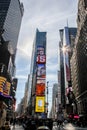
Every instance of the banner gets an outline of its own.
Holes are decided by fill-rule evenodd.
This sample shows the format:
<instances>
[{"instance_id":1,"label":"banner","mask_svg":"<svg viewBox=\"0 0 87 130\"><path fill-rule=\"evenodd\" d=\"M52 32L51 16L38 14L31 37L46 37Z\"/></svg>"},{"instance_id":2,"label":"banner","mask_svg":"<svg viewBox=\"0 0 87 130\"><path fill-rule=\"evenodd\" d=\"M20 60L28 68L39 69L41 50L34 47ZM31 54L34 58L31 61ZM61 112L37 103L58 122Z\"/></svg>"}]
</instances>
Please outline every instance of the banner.
<instances>
[{"instance_id":1,"label":"banner","mask_svg":"<svg viewBox=\"0 0 87 130\"><path fill-rule=\"evenodd\" d=\"M10 91L11 83L7 81L8 80L4 77L0 76L0 95L7 97L11 97L8 95L10 95Z\"/></svg>"},{"instance_id":2,"label":"banner","mask_svg":"<svg viewBox=\"0 0 87 130\"><path fill-rule=\"evenodd\" d=\"M37 96L36 99L36 103L35 112L44 112L45 110L45 97L44 96L40 97L42 96Z\"/></svg>"},{"instance_id":3,"label":"banner","mask_svg":"<svg viewBox=\"0 0 87 130\"><path fill-rule=\"evenodd\" d=\"M37 77L40 77L45 78L46 77L46 73L45 64L37 64Z\"/></svg>"},{"instance_id":4,"label":"banner","mask_svg":"<svg viewBox=\"0 0 87 130\"><path fill-rule=\"evenodd\" d=\"M6 84L3 88L3 95L8 96L9 96L10 92L11 83L7 81L6 80Z\"/></svg>"},{"instance_id":5,"label":"banner","mask_svg":"<svg viewBox=\"0 0 87 130\"><path fill-rule=\"evenodd\" d=\"M3 89L5 85L6 87L6 78L1 76L0 77L0 92L3 96Z\"/></svg>"},{"instance_id":6,"label":"banner","mask_svg":"<svg viewBox=\"0 0 87 130\"><path fill-rule=\"evenodd\" d=\"M45 95L45 84L43 83L38 83L40 84L36 84L36 95L40 95L41 96Z\"/></svg>"}]
</instances>

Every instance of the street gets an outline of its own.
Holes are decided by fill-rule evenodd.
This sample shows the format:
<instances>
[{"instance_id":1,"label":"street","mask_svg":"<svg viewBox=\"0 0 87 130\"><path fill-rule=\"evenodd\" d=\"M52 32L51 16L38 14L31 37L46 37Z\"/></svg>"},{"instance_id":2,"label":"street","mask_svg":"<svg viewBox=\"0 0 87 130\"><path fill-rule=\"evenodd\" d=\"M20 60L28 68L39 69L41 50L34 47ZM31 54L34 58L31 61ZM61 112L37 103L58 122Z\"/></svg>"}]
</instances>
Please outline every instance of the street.
<instances>
[{"instance_id":1,"label":"street","mask_svg":"<svg viewBox=\"0 0 87 130\"><path fill-rule=\"evenodd\" d=\"M68 123L67 125L63 126L62 126L59 128L54 127L52 130L87 130L87 127L83 128L84 127L74 127L72 124ZM14 129L12 125L11 127L11 130L24 130L22 126L20 125L16 125Z\"/></svg>"},{"instance_id":2,"label":"street","mask_svg":"<svg viewBox=\"0 0 87 130\"><path fill-rule=\"evenodd\" d=\"M75 126L70 123L69 123L57 129L60 130L87 130L87 127L83 128L84 127L79 127Z\"/></svg>"}]
</instances>

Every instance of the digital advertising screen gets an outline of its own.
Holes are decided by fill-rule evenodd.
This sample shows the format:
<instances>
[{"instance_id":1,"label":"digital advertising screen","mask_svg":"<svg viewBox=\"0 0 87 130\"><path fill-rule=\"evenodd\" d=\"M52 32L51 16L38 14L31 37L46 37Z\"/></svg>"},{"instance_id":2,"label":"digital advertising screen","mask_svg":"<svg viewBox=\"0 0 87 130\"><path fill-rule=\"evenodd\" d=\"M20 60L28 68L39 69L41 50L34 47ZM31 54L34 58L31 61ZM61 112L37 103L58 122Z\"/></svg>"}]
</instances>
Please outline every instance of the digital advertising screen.
<instances>
[{"instance_id":1,"label":"digital advertising screen","mask_svg":"<svg viewBox=\"0 0 87 130\"><path fill-rule=\"evenodd\" d=\"M5 85L6 87L6 78L1 76L0 77L0 93L3 94L3 89Z\"/></svg>"},{"instance_id":2,"label":"digital advertising screen","mask_svg":"<svg viewBox=\"0 0 87 130\"><path fill-rule=\"evenodd\" d=\"M43 96L36 96L36 103L35 112L44 112L45 108L44 109L45 101L45 97Z\"/></svg>"},{"instance_id":3,"label":"digital advertising screen","mask_svg":"<svg viewBox=\"0 0 87 130\"><path fill-rule=\"evenodd\" d=\"M46 76L46 71L45 64L37 64L37 76L40 77L45 78Z\"/></svg>"},{"instance_id":4,"label":"digital advertising screen","mask_svg":"<svg viewBox=\"0 0 87 130\"><path fill-rule=\"evenodd\" d=\"M36 87L36 95L40 95L41 96L45 95L45 84L43 83L39 83L41 84L37 84Z\"/></svg>"}]
</instances>

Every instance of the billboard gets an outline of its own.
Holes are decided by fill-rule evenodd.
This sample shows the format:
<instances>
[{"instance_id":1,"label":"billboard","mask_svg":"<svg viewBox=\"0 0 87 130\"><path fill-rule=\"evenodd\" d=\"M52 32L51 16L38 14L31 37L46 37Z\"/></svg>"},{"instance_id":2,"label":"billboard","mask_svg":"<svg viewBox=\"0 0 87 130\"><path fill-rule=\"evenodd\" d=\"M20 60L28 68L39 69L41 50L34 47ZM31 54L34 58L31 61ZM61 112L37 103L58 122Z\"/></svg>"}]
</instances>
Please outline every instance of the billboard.
<instances>
[{"instance_id":1,"label":"billboard","mask_svg":"<svg viewBox=\"0 0 87 130\"><path fill-rule=\"evenodd\" d=\"M1 95L9 97L10 91L11 83L7 81L8 80L4 77L0 76L0 93Z\"/></svg>"},{"instance_id":2,"label":"billboard","mask_svg":"<svg viewBox=\"0 0 87 130\"><path fill-rule=\"evenodd\" d=\"M45 104L45 97L43 96L36 96L36 103L35 112L44 112L45 110L45 106L44 108Z\"/></svg>"},{"instance_id":3,"label":"billboard","mask_svg":"<svg viewBox=\"0 0 87 130\"><path fill-rule=\"evenodd\" d=\"M0 76L0 93L3 94L3 89L6 84L6 79L7 78Z\"/></svg>"},{"instance_id":4,"label":"billboard","mask_svg":"<svg viewBox=\"0 0 87 130\"><path fill-rule=\"evenodd\" d=\"M43 46L37 46L37 51L36 64L37 64L36 68L37 66L36 71L37 69L36 74L36 86L35 91L36 97L35 112L41 112L39 113L45 112L45 89L46 75L46 59L45 50Z\"/></svg>"},{"instance_id":5,"label":"billboard","mask_svg":"<svg viewBox=\"0 0 87 130\"><path fill-rule=\"evenodd\" d=\"M5 96L9 96L10 92L11 83L7 81L5 86L3 88L3 95Z\"/></svg>"},{"instance_id":6,"label":"billboard","mask_svg":"<svg viewBox=\"0 0 87 130\"><path fill-rule=\"evenodd\" d=\"M46 73L45 64L37 64L37 76L40 77L45 78L46 77Z\"/></svg>"},{"instance_id":7,"label":"billboard","mask_svg":"<svg viewBox=\"0 0 87 130\"><path fill-rule=\"evenodd\" d=\"M43 55L44 53L44 47L42 46L37 46L37 55Z\"/></svg>"},{"instance_id":8,"label":"billboard","mask_svg":"<svg viewBox=\"0 0 87 130\"><path fill-rule=\"evenodd\" d=\"M46 56L44 55L38 55L37 58L36 62L39 63L46 63Z\"/></svg>"},{"instance_id":9,"label":"billboard","mask_svg":"<svg viewBox=\"0 0 87 130\"><path fill-rule=\"evenodd\" d=\"M41 96L45 95L45 84L44 83L40 83L36 85L36 95L41 95L39 96L43 95Z\"/></svg>"}]
</instances>

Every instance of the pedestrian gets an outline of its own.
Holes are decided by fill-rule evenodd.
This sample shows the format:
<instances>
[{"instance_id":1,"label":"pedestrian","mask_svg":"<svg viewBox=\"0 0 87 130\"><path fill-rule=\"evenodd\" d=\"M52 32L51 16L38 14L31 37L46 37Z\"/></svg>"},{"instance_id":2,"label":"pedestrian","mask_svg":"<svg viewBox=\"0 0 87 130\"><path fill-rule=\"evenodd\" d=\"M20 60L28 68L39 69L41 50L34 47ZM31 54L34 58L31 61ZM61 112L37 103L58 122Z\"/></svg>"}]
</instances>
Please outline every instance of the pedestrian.
<instances>
[{"instance_id":1,"label":"pedestrian","mask_svg":"<svg viewBox=\"0 0 87 130\"><path fill-rule=\"evenodd\" d=\"M60 128L60 124L61 126L64 120L64 117L62 112L59 112L58 114L58 118L57 123L58 121L58 125Z\"/></svg>"},{"instance_id":2,"label":"pedestrian","mask_svg":"<svg viewBox=\"0 0 87 130\"><path fill-rule=\"evenodd\" d=\"M15 128L16 120L16 118L14 118L13 121L13 130Z\"/></svg>"},{"instance_id":3,"label":"pedestrian","mask_svg":"<svg viewBox=\"0 0 87 130\"><path fill-rule=\"evenodd\" d=\"M4 126L6 119L6 109L7 105L2 101L0 101L0 130L4 130Z\"/></svg>"}]
</instances>

